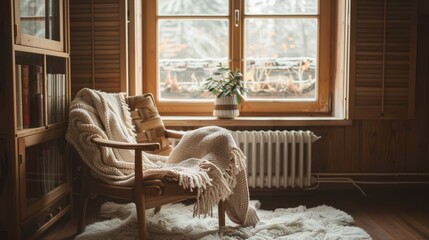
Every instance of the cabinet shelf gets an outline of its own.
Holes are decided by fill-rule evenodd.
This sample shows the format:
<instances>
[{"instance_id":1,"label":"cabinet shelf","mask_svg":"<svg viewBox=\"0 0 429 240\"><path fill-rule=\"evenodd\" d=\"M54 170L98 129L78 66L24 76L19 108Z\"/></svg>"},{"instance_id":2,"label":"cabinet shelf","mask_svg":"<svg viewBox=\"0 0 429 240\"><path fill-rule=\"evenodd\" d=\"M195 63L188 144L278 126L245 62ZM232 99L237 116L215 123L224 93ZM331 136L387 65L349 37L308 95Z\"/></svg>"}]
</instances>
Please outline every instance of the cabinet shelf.
<instances>
[{"instance_id":1,"label":"cabinet shelf","mask_svg":"<svg viewBox=\"0 0 429 240\"><path fill-rule=\"evenodd\" d=\"M16 135L17 138L25 137L36 134L42 133L48 131L46 130L65 129L66 126L67 128L67 122L63 121L65 122L60 122L52 124L47 125L49 126L44 126L36 128L25 129L17 130Z\"/></svg>"},{"instance_id":2,"label":"cabinet shelf","mask_svg":"<svg viewBox=\"0 0 429 240\"><path fill-rule=\"evenodd\" d=\"M15 43L14 48L15 51L28 52L39 54L54 56L66 58L69 58L69 53L65 52L55 51L47 49L38 48L29 46L25 46L17 44L16 45Z\"/></svg>"}]
</instances>

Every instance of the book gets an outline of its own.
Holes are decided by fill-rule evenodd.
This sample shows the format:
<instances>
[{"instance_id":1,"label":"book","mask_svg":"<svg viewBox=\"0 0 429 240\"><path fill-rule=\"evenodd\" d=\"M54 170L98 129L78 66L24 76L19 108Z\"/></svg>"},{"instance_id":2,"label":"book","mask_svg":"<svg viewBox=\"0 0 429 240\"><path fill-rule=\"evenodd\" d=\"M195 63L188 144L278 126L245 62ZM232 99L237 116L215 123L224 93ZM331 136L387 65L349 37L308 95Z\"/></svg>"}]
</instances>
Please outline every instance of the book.
<instances>
[{"instance_id":1,"label":"book","mask_svg":"<svg viewBox=\"0 0 429 240\"><path fill-rule=\"evenodd\" d=\"M43 101L44 93L43 89L44 87L44 80L43 67L38 65L35 65L36 73L36 90L35 94L36 106L36 127L40 127L44 125L44 99Z\"/></svg>"},{"instance_id":2,"label":"book","mask_svg":"<svg viewBox=\"0 0 429 240\"><path fill-rule=\"evenodd\" d=\"M47 110L48 124L51 124L52 122L52 113L51 115L52 109L52 74L47 73Z\"/></svg>"},{"instance_id":3,"label":"book","mask_svg":"<svg viewBox=\"0 0 429 240\"><path fill-rule=\"evenodd\" d=\"M21 70L22 90L22 112L23 124L23 128L29 128L30 126L30 96L29 75L29 65L21 65Z\"/></svg>"},{"instance_id":4,"label":"book","mask_svg":"<svg viewBox=\"0 0 429 240\"><path fill-rule=\"evenodd\" d=\"M65 104L65 100L66 96L65 95L66 85L66 81L65 74L61 74L61 80L60 97L60 119L61 121L65 121L66 111Z\"/></svg>"},{"instance_id":5,"label":"book","mask_svg":"<svg viewBox=\"0 0 429 240\"><path fill-rule=\"evenodd\" d=\"M39 127L44 125L44 118L43 111L44 107L43 102L43 94L41 93L35 93L34 97L36 106L36 127Z\"/></svg>"},{"instance_id":6,"label":"book","mask_svg":"<svg viewBox=\"0 0 429 240\"><path fill-rule=\"evenodd\" d=\"M30 92L31 98L30 121L30 127L40 127L44 125L44 115L43 92L43 67L39 65L30 65Z\"/></svg>"},{"instance_id":7,"label":"book","mask_svg":"<svg viewBox=\"0 0 429 240\"><path fill-rule=\"evenodd\" d=\"M22 68L21 70L21 65L17 64L15 69L16 73L15 79L16 81L16 106L17 127L18 130L22 129L23 127L22 106L22 79L21 74Z\"/></svg>"}]
</instances>

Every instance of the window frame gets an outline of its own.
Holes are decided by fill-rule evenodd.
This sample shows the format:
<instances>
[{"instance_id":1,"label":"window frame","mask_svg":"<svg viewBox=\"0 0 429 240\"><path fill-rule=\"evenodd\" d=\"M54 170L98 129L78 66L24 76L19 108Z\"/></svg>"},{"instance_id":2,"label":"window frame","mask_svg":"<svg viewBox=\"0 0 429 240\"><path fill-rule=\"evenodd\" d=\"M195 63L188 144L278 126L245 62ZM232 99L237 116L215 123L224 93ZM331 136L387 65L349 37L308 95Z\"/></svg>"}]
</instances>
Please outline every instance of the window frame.
<instances>
[{"instance_id":1,"label":"window frame","mask_svg":"<svg viewBox=\"0 0 429 240\"><path fill-rule=\"evenodd\" d=\"M333 17L335 6L334 0L319 0L319 7L318 22L319 26L318 57L318 85L317 100L313 102L307 101L291 101L287 102L279 101L244 100L239 107L241 116L331 116L331 87L333 83L333 76L332 76L334 60L332 55L331 42L333 38L333 31L331 31L335 17ZM143 92L150 92L154 95L159 112L165 116L207 116L212 114L213 106L213 102L199 102L191 103L188 101L181 102L176 100L170 101L160 101L158 96L157 81L158 72L157 64L158 60L157 45L157 0L152 1L144 1L143 12ZM229 40L230 68L234 69L239 68L242 72L244 68L244 62L240 60L244 58L244 31L243 27L235 28L232 23L234 22L234 9L240 9L240 26L243 26L245 17L262 17L259 15L245 15L244 10L244 0L229 0L229 14L228 18L230 23L229 34L230 38ZM270 15L270 17L275 17L275 15Z\"/></svg>"}]
</instances>

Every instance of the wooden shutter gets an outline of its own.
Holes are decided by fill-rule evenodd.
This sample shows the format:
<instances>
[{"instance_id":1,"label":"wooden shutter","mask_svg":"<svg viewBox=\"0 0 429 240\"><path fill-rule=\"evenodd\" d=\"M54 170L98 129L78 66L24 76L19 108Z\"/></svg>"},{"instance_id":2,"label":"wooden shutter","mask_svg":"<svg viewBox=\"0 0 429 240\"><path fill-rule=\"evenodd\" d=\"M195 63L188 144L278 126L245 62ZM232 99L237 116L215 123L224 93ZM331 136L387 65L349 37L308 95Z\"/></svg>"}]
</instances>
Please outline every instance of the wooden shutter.
<instances>
[{"instance_id":1,"label":"wooden shutter","mask_svg":"<svg viewBox=\"0 0 429 240\"><path fill-rule=\"evenodd\" d=\"M351 112L353 119L403 119L412 118L414 114L416 46L416 32L417 20L416 1L390 0L352 0L351 41L350 80Z\"/></svg>"},{"instance_id":2,"label":"wooden shutter","mask_svg":"<svg viewBox=\"0 0 429 240\"><path fill-rule=\"evenodd\" d=\"M126 53L127 49L126 40L126 1L118 0L74 0L70 2L70 13L71 65L72 75L71 79L72 97L81 89L86 87L89 88L102 90L108 92L114 92L127 91L127 62Z\"/></svg>"}]
</instances>

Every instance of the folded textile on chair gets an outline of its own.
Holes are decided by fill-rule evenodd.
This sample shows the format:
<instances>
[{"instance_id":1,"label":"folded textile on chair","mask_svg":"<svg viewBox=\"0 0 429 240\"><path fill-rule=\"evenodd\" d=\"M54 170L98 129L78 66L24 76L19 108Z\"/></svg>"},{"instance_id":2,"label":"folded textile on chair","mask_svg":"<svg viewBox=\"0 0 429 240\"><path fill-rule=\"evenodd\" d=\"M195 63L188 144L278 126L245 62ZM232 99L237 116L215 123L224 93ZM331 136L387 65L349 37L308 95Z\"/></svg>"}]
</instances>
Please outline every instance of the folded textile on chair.
<instances>
[{"instance_id":1,"label":"folded textile on chair","mask_svg":"<svg viewBox=\"0 0 429 240\"><path fill-rule=\"evenodd\" d=\"M147 153L143 153L144 173L144 178L164 176L166 179L177 180L183 188L197 191L197 201L194 207L194 215L206 215L211 213L211 209L221 200L225 200L225 209L228 216L233 222L243 225L255 225L259 220L255 210L249 206L249 195L245 169L245 156L236 145L229 131L219 127L212 126L200 128L186 133L169 156L161 156ZM88 89L81 89L73 101L70 108L68 130L65 137L75 148L79 153L82 159L97 176L106 183L127 186L134 184L134 150L123 150L101 147L91 142L91 139L98 137L118 141L136 143L134 130L124 93L109 93Z\"/></svg>"}]
</instances>

